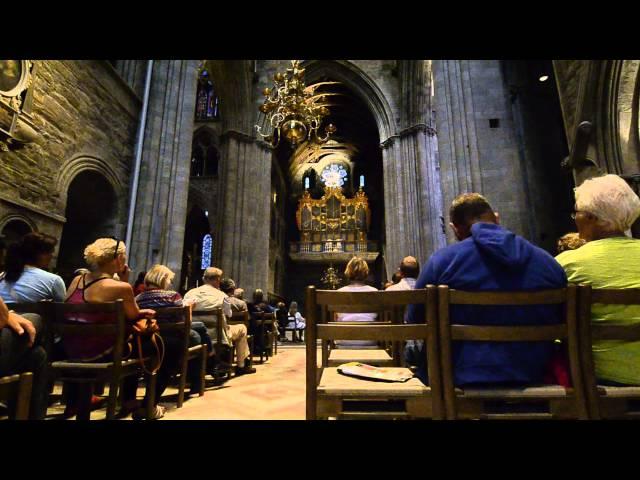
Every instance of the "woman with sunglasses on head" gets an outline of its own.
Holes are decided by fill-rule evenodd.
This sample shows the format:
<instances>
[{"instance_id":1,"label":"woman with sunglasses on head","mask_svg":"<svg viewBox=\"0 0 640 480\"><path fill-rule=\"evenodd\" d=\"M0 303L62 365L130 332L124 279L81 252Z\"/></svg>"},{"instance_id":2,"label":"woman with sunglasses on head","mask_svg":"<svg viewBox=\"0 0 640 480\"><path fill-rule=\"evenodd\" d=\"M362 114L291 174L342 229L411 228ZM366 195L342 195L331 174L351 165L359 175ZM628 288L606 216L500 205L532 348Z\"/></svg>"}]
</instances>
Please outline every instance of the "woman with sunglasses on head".
<instances>
[{"instance_id":1,"label":"woman with sunglasses on head","mask_svg":"<svg viewBox=\"0 0 640 480\"><path fill-rule=\"evenodd\" d=\"M122 299L125 316L131 324L138 323L143 331L147 326L147 320L155 315L155 311L150 309L140 309L135 300L133 290L128 281L130 270L126 262L126 248L124 242L111 238L100 238L85 248L84 253L85 260L90 269L89 273L79 275L73 279L68 289L66 302L74 304L111 302ZM62 343L70 360L102 362L109 361L115 340L104 336L92 337L65 337ZM137 385L137 378L132 376L126 378L123 383L124 409L126 413L133 411L135 416L141 417L144 411L135 400ZM73 314L73 320L91 323L113 323L112 314L92 313L90 314ZM161 418L164 414L164 408L156 404L156 410L151 419ZM163 368L158 373L158 390L164 390L161 379ZM113 279L116 273L120 280ZM156 401L161 397L157 393Z\"/></svg>"}]
</instances>

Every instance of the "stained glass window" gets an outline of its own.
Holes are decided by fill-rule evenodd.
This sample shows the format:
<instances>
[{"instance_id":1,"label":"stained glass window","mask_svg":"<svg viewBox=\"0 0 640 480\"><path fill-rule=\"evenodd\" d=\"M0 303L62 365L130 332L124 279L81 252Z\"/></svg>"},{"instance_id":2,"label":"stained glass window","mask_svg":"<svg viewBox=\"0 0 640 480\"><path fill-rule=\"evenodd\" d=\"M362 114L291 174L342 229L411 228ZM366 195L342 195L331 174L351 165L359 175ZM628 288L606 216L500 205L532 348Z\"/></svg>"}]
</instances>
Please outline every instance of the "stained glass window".
<instances>
[{"instance_id":1,"label":"stained glass window","mask_svg":"<svg viewBox=\"0 0 640 480\"><path fill-rule=\"evenodd\" d=\"M348 174L343 165L332 164L324 168L322 172L321 177L326 187L342 187L346 182Z\"/></svg>"},{"instance_id":2,"label":"stained glass window","mask_svg":"<svg viewBox=\"0 0 640 480\"><path fill-rule=\"evenodd\" d=\"M211 266L212 241L212 237L210 234L206 234L203 238L202 248L201 263L201 269L203 270Z\"/></svg>"},{"instance_id":3,"label":"stained glass window","mask_svg":"<svg viewBox=\"0 0 640 480\"><path fill-rule=\"evenodd\" d=\"M205 68L200 74L198 85L196 100L196 120L201 121L215 120L219 118L219 98L216 93L208 72Z\"/></svg>"}]
</instances>

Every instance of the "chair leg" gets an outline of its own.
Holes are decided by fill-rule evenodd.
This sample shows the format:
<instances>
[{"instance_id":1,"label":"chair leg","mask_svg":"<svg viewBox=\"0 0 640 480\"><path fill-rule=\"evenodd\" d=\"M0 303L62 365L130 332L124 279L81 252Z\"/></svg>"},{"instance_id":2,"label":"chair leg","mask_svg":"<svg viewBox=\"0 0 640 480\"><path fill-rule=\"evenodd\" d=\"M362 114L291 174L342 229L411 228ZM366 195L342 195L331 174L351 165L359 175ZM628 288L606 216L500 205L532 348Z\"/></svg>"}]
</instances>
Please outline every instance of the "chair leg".
<instances>
[{"instance_id":1,"label":"chair leg","mask_svg":"<svg viewBox=\"0 0 640 480\"><path fill-rule=\"evenodd\" d=\"M182 362L180 378L179 383L179 388L177 402L177 408L181 408L183 404L184 400L186 384L186 374L188 366L188 360L189 362L188 354L185 354Z\"/></svg>"},{"instance_id":2,"label":"chair leg","mask_svg":"<svg viewBox=\"0 0 640 480\"><path fill-rule=\"evenodd\" d=\"M117 405L119 389L119 383L120 379L115 375L111 380L109 387L109 392L107 408L106 417L107 420L111 420L115 418L116 409Z\"/></svg>"},{"instance_id":3,"label":"chair leg","mask_svg":"<svg viewBox=\"0 0 640 480\"><path fill-rule=\"evenodd\" d=\"M146 418L148 419L152 417L155 410L155 394L157 379L157 374L153 374L151 375L147 375L146 395L147 399L146 406Z\"/></svg>"},{"instance_id":4,"label":"chair leg","mask_svg":"<svg viewBox=\"0 0 640 480\"><path fill-rule=\"evenodd\" d=\"M203 396L205 392L205 378L207 362L208 354L207 346L203 345L201 352L201 358L200 381L200 387L199 396Z\"/></svg>"},{"instance_id":5,"label":"chair leg","mask_svg":"<svg viewBox=\"0 0 640 480\"><path fill-rule=\"evenodd\" d=\"M93 390L91 382L82 382L78 384L78 412L76 418L77 420L88 421L90 420L91 406L91 399Z\"/></svg>"}]
</instances>

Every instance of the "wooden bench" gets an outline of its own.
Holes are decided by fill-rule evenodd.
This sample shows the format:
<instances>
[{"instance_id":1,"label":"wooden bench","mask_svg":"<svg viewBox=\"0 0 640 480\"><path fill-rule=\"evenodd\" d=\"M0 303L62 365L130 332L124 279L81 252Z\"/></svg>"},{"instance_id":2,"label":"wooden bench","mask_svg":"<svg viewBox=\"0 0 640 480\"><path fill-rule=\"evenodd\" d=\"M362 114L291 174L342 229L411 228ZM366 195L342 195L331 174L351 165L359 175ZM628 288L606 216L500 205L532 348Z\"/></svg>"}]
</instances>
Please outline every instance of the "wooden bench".
<instances>
[{"instance_id":1,"label":"wooden bench","mask_svg":"<svg viewBox=\"0 0 640 480\"><path fill-rule=\"evenodd\" d=\"M319 290L310 285L306 292L307 323L306 346L306 415L307 419L330 418L443 418L442 395L439 373L437 343L436 289L432 286L420 290L385 292L343 292ZM427 345L425 359L433 382L429 387L415 377L404 383L387 383L350 377L340 374L336 367L317 366L317 339L324 340L366 340L399 342L410 339L423 339ZM333 323L323 322L318 312L319 307L329 306L332 310L349 313L377 311L409 304L425 304L425 317L422 323L409 325L375 325L337 322ZM409 372L400 367L391 367Z\"/></svg>"},{"instance_id":2,"label":"wooden bench","mask_svg":"<svg viewBox=\"0 0 640 480\"><path fill-rule=\"evenodd\" d=\"M10 408L14 409L14 413L12 419L17 420L28 420L30 406L33 376L34 375L30 372L0 377L0 400L7 402Z\"/></svg>"},{"instance_id":3,"label":"wooden bench","mask_svg":"<svg viewBox=\"0 0 640 480\"><path fill-rule=\"evenodd\" d=\"M204 344L190 346L190 338L192 318L190 305L181 307L168 307L155 309L161 335L179 335L183 341L180 371L179 391L177 401L177 408L181 408L184 401L188 364L190 360L196 359L200 360L200 385L199 396L203 396L205 389L205 378L208 355L208 347ZM160 321L164 318L168 318L168 321Z\"/></svg>"},{"instance_id":4,"label":"wooden bench","mask_svg":"<svg viewBox=\"0 0 640 480\"><path fill-rule=\"evenodd\" d=\"M438 288L438 305L441 348L442 381L447 419L470 418L493 419L516 419L587 418L587 408L584 393L579 355L576 310L576 287L572 285L562 289L539 291L507 292L471 292L452 290L441 284ZM572 388L567 388L557 385L529 386L518 388L455 388L452 358L452 341L508 342L535 341L552 342L557 339L567 340ZM525 326L487 326L452 324L450 318L450 305L461 305L503 306L512 305L551 305L563 303L565 322L560 324ZM537 408L539 403L544 404L542 409Z\"/></svg>"},{"instance_id":5,"label":"wooden bench","mask_svg":"<svg viewBox=\"0 0 640 480\"><path fill-rule=\"evenodd\" d=\"M141 375L143 365L139 358L124 358L124 345L129 333L122 300L112 302L75 304L63 303L50 303L53 308L52 323L53 332L61 336L63 342L70 335L78 337L103 336L115 338L111 361L107 362L75 361L69 360L51 362L52 375L61 381L79 384L79 397L77 420L89 420L92 385L98 382L109 383L109 392L106 416L107 420L114 419L119 388L123 378L132 375ZM105 314L113 316L113 322L103 323L90 323L74 322L67 317L75 314ZM145 374L147 394L147 417L151 417L155 404L155 396L156 374L151 375Z\"/></svg>"},{"instance_id":6,"label":"wooden bench","mask_svg":"<svg viewBox=\"0 0 640 480\"><path fill-rule=\"evenodd\" d=\"M223 315L222 308L212 309L213 310L202 311L192 310L192 320L196 319L204 323L208 331L212 341L213 351L208 353L209 357L215 357L216 362L216 366L213 372L213 376L216 381L224 377L230 377L232 371L233 355L233 345L223 343L223 322L219 321ZM231 358L225 358L228 354Z\"/></svg>"},{"instance_id":7,"label":"wooden bench","mask_svg":"<svg viewBox=\"0 0 640 480\"><path fill-rule=\"evenodd\" d=\"M591 312L592 304L635 305L640 305L640 289L593 289L588 285L579 285L579 313L580 351L583 368L584 382L589 411L589 418L598 419L640 418L640 385L634 386L612 386L598 385L596 377L592 346L594 340L617 340L631 342L640 342L640 324L592 323Z\"/></svg>"}]
</instances>

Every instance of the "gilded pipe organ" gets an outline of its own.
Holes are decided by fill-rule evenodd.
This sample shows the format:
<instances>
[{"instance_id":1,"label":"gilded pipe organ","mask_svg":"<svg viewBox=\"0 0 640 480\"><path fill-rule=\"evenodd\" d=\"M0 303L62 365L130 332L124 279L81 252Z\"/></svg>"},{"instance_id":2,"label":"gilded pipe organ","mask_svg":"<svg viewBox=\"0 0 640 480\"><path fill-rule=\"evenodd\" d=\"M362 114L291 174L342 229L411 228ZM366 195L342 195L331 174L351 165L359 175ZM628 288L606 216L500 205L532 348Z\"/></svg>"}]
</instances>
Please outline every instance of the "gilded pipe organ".
<instances>
[{"instance_id":1,"label":"gilded pipe organ","mask_svg":"<svg viewBox=\"0 0 640 480\"><path fill-rule=\"evenodd\" d=\"M366 193L360 188L352 199L345 197L340 186L326 186L324 195L319 199L313 199L307 189L299 200L296 218L301 240L299 243L293 242L290 246L290 255L295 260L312 260L316 258L320 260L348 258L355 254L359 255L371 260L377 258L376 246L368 240L367 234L370 226L371 213Z\"/></svg>"}]
</instances>

